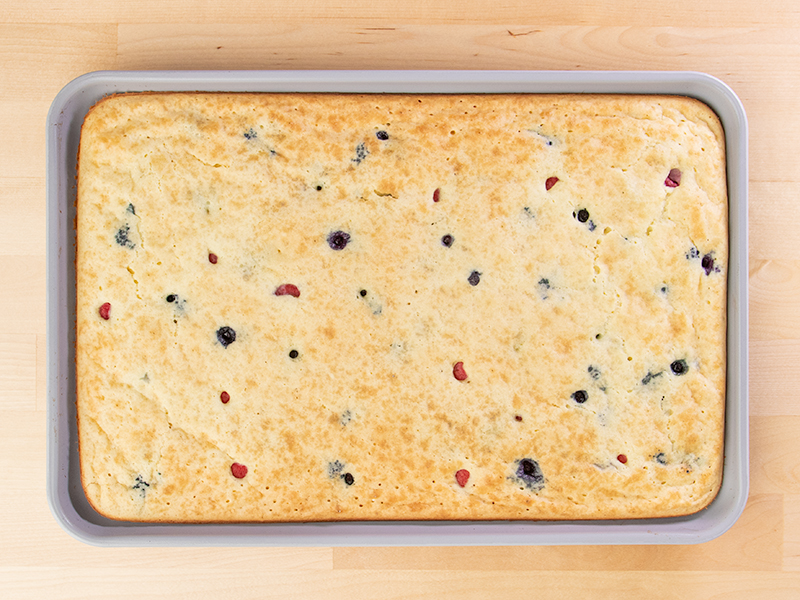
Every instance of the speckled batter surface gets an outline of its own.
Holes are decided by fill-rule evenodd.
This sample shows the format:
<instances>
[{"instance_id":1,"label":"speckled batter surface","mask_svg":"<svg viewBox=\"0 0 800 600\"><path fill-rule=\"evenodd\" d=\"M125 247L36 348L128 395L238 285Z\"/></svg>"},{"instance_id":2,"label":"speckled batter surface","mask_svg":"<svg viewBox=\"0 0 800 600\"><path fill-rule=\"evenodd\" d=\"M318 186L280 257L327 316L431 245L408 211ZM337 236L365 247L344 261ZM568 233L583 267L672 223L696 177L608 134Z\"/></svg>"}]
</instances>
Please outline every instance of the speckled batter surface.
<instances>
[{"instance_id":1,"label":"speckled batter surface","mask_svg":"<svg viewBox=\"0 0 800 600\"><path fill-rule=\"evenodd\" d=\"M251 94L131 94L104 99L88 114L81 137L77 210L77 401L82 482L90 503L113 519L155 522L447 519L612 519L681 515L701 510L715 497L722 475L726 355L727 202L723 131L715 115L700 102L678 97L505 95L441 96Z\"/></svg>"}]
</instances>

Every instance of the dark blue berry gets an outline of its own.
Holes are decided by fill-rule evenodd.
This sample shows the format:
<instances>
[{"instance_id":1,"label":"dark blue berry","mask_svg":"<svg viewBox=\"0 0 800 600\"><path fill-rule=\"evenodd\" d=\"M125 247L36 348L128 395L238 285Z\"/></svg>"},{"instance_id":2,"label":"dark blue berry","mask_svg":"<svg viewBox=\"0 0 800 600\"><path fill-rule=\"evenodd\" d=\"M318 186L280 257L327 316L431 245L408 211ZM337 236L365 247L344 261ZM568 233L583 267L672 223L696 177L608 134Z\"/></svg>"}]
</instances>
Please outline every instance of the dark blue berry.
<instances>
[{"instance_id":1,"label":"dark blue berry","mask_svg":"<svg viewBox=\"0 0 800 600\"><path fill-rule=\"evenodd\" d=\"M352 474L350 473L345 473L343 477L344 481L348 486L354 484L354 478Z\"/></svg>"},{"instance_id":2,"label":"dark blue berry","mask_svg":"<svg viewBox=\"0 0 800 600\"><path fill-rule=\"evenodd\" d=\"M289 356L291 359L295 359L299 356L299 352L298 351L293 349L293 350L290 351Z\"/></svg>"},{"instance_id":3,"label":"dark blue berry","mask_svg":"<svg viewBox=\"0 0 800 600\"><path fill-rule=\"evenodd\" d=\"M685 360L675 360L670 366L672 372L676 375L683 375L688 372L689 368Z\"/></svg>"},{"instance_id":4,"label":"dark blue berry","mask_svg":"<svg viewBox=\"0 0 800 600\"><path fill-rule=\"evenodd\" d=\"M706 254L702 259L701 264L702 268L705 270L706 275L709 275L714 268L714 259L710 254Z\"/></svg>"},{"instance_id":5,"label":"dark blue berry","mask_svg":"<svg viewBox=\"0 0 800 600\"><path fill-rule=\"evenodd\" d=\"M177 296L175 294L171 294L166 297L166 301L169 303L172 303L176 301L177 300Z\"/></svg>"},{"instance_id":6,"label":"dark blue berry","mask_svg":"<svg viewBox=\"0 0 800 600\"><path fill-rule=\"evenodd\" d=\"M217 330L216 334L218 340L222 346L226 348L232 343L236 340L236 332L232 328L227 326L224 326Z\"/></svg>"},{"instance_id":7,"label":"dark blue berry","mask_svg":"<svg viewBox=\"0 0 800 600\"><path fill-rule=\"evenodd\" d=\"M529 458L525 458L518 461L515 473L516 477L520 479L528 488L534 490L541 489L544 485L544 477L541 469L537 461Z\"/></svg>"},{"instance_id":8,"label":"dark blue berry","mask_svg":"<svg viewBox=\"0 0 800 600\"><path fill-rule=\"evenodd\" d=\"M477 286L480 282L481 273L477 271L473 271L468 278L468 282L473 286Z\"/></svg>"},{"instance_id":9,"label":"dark blue berry","mask_svg":"<svg viewBox=\"0 0 800 600\"><path fill-rule=\"evenodd\" d=\"M135 215L135 208L133 204L131 203L129 203L127 207L127 211L132 214Z\"/></svg>"},{"instance_id":10,"label":"dark blue berry","mask_svg":"<svg viewBox=\"0 0 800 600\"><path fill-rule=\"evenodd\" d=\"M367 294L367 290L363 289L362 288L359 293L361 297L365 297Z\"/></svg>"},{"instance_id":11,"label":"dark blue berry","mask_svg":"<svg viewBox=\"0 0 800 600\"><path fill-rule=\"evenodd\" d=\"M252 128L251 128L243 134L246 139L251 140L257 138L257 132Z\"/></svg>"},{"instance_id":12,"label":"dark blue berry","mask_svg":"<svg viewBox=\"0 0 800 600\"><path fill-rule=\"evenodd\" d=\"M584 209L580 209L577 213L578 214L573 213L576 217L578 221L582 223L586 223L588 220L590 215L589 214L588 210Z\"/></svg>"},{"instance_id":13,"label":"dark blue berry","mask_svg":"<svg viewBox=\"0 0 800 600\"><path fill-rule=\"evenodd\" d=\"M454 241L453 235L447 234L442 237L441 242L443 246L447 247L451 247Z\"/></svg>"},{"instance_id":14,"label":"dark blue berry","mask_svg":"<svg viewBox=\"0 0 800 600\"><path fill-rule=\"evenodd\" d=\"M337 231L332 233L328 235L327 241L330 247L334 250L342 250L346 247L350 240L350 236L348 233L341 231Z\"/></svg>"},{"instance_id":15,"label":"dark blue berry","mask_svg":"<svg viewBox=\"0 0 800 600\"><path fill-rule=\"evenodd\" d=\"M579 390L572 393L571 397L574 401L580 404L585 403L588 399L588 393L584 390Z\"/></svg>"},{"instance_id":16,"label":"dark blue berry","mask_svg":"<svg viewBox=\"0 0 800 600\"><path fill-rule=\"evenodd\" d=\"M654 458L658 463L662 465L666 465L667 464L667 460L665 455L663 452L655 455Z\"/></svg>"},{"instance_id":17,"label":"dark blue berry","mask_svg":"<svg viewBox=\"0 0 800 600\"><path fill-rule=\"evenodd\" d=\"M389 135L386 131L382 130L381 130L376 133L376 137L380 140L384 140L384 141L389 139Z\"/></svg>"}]
</instances>

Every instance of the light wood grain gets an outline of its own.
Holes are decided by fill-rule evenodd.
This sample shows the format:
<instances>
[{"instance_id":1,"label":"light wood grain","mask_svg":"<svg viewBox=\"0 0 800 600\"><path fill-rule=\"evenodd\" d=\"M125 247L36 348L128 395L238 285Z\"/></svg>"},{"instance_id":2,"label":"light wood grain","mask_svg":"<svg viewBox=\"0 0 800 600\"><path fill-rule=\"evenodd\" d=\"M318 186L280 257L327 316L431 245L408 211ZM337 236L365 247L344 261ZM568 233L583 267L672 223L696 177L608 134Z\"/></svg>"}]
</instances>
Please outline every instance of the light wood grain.
<instances>
[{"instance_id":1,"label":"light wood grain","mask_svg":"<svg viewBox=\"0 0 800 600\"><path fill-rule=\"evenodd\" d=\"M8 0L0 6L0 281L0 545L0 598L283 598L412 599L560 598L800 599L800 325L800 117L800 3L790 0L640 1L412 0L402 3L385 0L286 0L225 2L144 0L134 3L115 0ZM699 70L721 78L742 98L750 125L750 389L751 489L745 513L729 531L710 543L693 546L398 548L96 548L78 542L61 529L48 509L45 490L47 380L45 314L45 118L54 95L77 75L100 69L201 69L582 69Z\"/></svg>"}]
</instances>

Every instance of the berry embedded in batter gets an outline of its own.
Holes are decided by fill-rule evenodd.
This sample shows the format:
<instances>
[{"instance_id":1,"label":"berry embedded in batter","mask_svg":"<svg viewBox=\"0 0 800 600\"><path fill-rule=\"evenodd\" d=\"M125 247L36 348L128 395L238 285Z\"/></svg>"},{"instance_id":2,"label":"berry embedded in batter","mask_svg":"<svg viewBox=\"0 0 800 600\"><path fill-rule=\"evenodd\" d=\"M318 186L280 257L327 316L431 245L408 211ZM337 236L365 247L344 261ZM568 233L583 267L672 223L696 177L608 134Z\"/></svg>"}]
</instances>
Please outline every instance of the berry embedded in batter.
<instances>
[{"instance_id":1,"label":"berry embedded in batter","mask_svg":"<svg viewBox=\"0 0 800 600\"><path fill-rule=\"evenodd\" d=\"M577 211L577 213L573 212L573 216L581 223L586 223L589 219L590 215L588 211L584 208Z\"/></svg>"},{"instance_id":2,"label":"berry embedded in batter","mask_svg":"<svg viewBox=\"0 0 800 600\"><path fill-rule=\"evenodd\" d=\"M457 482L460 487L465 487L469 479L470 475L469 471L465 469L460 469L455 473L455 477Z\"/></svg>"},{"instance_id":3,"label":"berry embedded in batter","mask_svg":"<svg viewBox=\"0 0 800 600\"><path fill-rule=\"evenodd\" d=\"M525 458L518 461L515 473L516 477L524 483L526 487L536 492L544 486L544 475L537 461L530 458Z\"/></svg>"},{"instance_id":4,"label":"berry embedded in batter","mask_svg":"<svg viewBox=\"0 0 800 600\"><path fill-rule=\"evenodd\" d=\"M165 298L167 303L174 303L177 299L177 295L173 294L170 294Z\"/></svg>"},{"instance_id":5,"label":"berry embedded in batter","mask_svg":"<svg viewBox=\"0 0 800 600\"><path fill-rule=\"evenodd\" d=\"M354 484L354 476L350 473L348 472L343 475L344 482L349 486Z\"/></svg>"},{"instance_id":6,"label":"berry embedded in batter","mask_svg":"<svg viewBox=\"0 0 800 600\"><path fill-rule=\"evenodd\" d=\"M545 183L546 190L548 191L559 181L558 177L553 176L548 178L547 179Z\"/></svg>"},{"instance_id":7,"label":"berry embedded in batter","mask_svg":"<svg viewBox=\"0 0 800 600\"><path fill-rule=\"evenodd\" d=\"M443 246L447 247L451 247L454 241L454 237L450 234L446 234L441 238L441 242Z\"/></svg>"},{"instance_id":8,"label":"berry embedded in batter","mask_svg":"<svg viewBox=\"0 0 800 600\"><path fill-rule=\"evenodd\" d=\"M579 390L572 393L571 397L576 403L581 404L585 403L588 399L588 393L584 390Z\"/></svg>"},{"instance_id":9,"label":"berry embedded in batter","mask_svg":"<svg viewBox=\"0 0 800 600\"><path fill-rule=\"evenodd\" d=\"M289 352L289 356L291 359L295 359L299 356L299 352L296 350L294 349Z\"/></svg>"},{"instance_id":10,"label":"berry embedded in batter","mask_svg":"<svg viewBox=\"0 0 800 600\"><path fill-rule=\"evenodd\" d=\"M242 479L247 475L248 471L246 466L236 462L231 465L231 472L234 477L238 479Z\"/></svg>"},{"instance_id":11,"label":"berry embedded in batter","mask_svg":"<svg viewBox=\"0 0 800 600\"><path fill-rule=\"evenodd\" d=\"M218 260L218 256L217 255L213 253L209 253L208 258L208 259L211 264L217 264Z\"/></svg>"},{"instance_id":12,"label":"berry embedded in batter","mask_svg":"<svg viewBox=\"0 0 800 600\"><path fill-rule=\"evenodd\" d=\"M674 188L680 186L682 173L678 168L672 168L664 182L665 186Z\"/></svg>"},{"instance_id":13,"label":"berry embedded in batter","mask_svg":"<svg viewBox=\"0 0 800 600\"><path fill-rule=\"evenodd\" d=\"M111 304L107 302L99 307L99 316L105 320L109 320L110 314Z\"/></svg>"},{"instance_id":14,"label":"berry embedded in batter","mask_svg":"<svg viewBox=\"0 0 800 600\"><path fill-rule=\"evenodd\" d=\"M472 272L468 278L468 281L473 287L478 285L480 283L481 273L477 271L472 271Z\"/></svg>"},{"instance_id":15,"label":"berry embedded in batter","mask_svg":"<svg viewBox=\"0 0 800 600\"><path fill-rule=\"evenodd\" d=\"M714 270L714 260L711 254L706 254L701 261L701 265L707 276Z\"/></svg>"},{"instance_id":16,"label":"berry embedded in batter","mask_svg":"<svg viewBox=\"0 0 800 600\"><path fill-rule=\"evenodd\" d=\"M230 400L230 396L228 392L224 391L223 391L220 396L221 401L223 404L227 404Z\"/></svg>"},{"instance_id":17,"label":"berry embedded in batter","mask_svg":"<svg viewBox=\"0 0 800 600\"><path fill-rule=\"evenodd\" d=\"M382 130L381 130L376 133L376 137L380 140L384 141L389 139L389 135L386 131Z\"/></svg>"},{"instance_id":18,"label":"berry embedded in batter","mask_svg":"<svg viewBox=\"0 0 800 600\"><path fill-rule=\"evenodd\" d=\"M227 326L223 326L217 330L216 335L218 340L222 346L226 348L232 343L236 340L236 332L232 328Z\"/></svg>"},{"instance_id":19,"label":"berry embedded in batter","mask_svg":"<svg viewBox=\"0 0 800 600\"><path fill-rule=\"evenodd\" d=\"M688 372L689 368L685 360L677 360L671 363L670 367L672 371L675 375L681 376Z\"/></svg>"},{"instance_id":20,"label":"berry embedded in batter","mask_svg":"<svg viewBox=\"0 0 800 600\"><path fill-rule=\"evenodd\" d=\"M617 457L617 459L620 463L625 464L626 464L628 460L626 455L624 454L619 454Z\"/></svg>"},{"instance_id":21,"label":"berry embedded in batter","mask_svg":"<svg viewBox=\"0 0 800 600\"><path fill-rule=\"evenodd\" d=\"M368 293L366 289L361 289L359 293L361 297L365 297L367 294Z\"/></svg>"},{"instance_id":22,"label":"berry embedded in batter","mask_svg":"<svg viewBox=\"0 0 800 600\"><path fill-rule=\"evenodd\" d=\"M257 138L257 133L252 127L247 131L243 133L244 137L249 140L252 140Z\"/></svg>"},{"instance_id":23,"label":"berry embedded in batter","mask_svg":"<svg viewBox=\"0 0 800 600\"><path fill-rule=\"evenodd\" d=\"M468 376L464 368L463 362L459 361L460 362L455 363L453 367L453 375L458 381L462 381L467 380Z\"/></svg>"},{"instance_id":24,"label":"berry embedded in batter","mask_svg":"<svg viewBox=\"0 0 800 600\"><path fill-rule=\"evenodd\" d=\"M343 250L347 245L350 241L351 238L349 234L343 231L336 231L328 235L327 241L330 247L334 250Z\"/></svg>"},{"instance_id":25,"label":"berry embedded in batter","mask_svg":"<svg viewBox=\"0 0 800 600\"><path fill-rule=\"evenodd\" d=\"M440 198L440 188L436 188L433 193L433 202L439 202Z\"/></svg>"},{"instance_id":26,"label":"berry embedded in batter","mask_svg":"<svg viewBox=\"0 0 800 600\"><path fill-rule=\"evenodd\" d=\"M298 288L293 284L283 284L279 285L273 295L280 296L289 295L296 298L300 298L300 292Z\"/></svg>"}]
</instances>

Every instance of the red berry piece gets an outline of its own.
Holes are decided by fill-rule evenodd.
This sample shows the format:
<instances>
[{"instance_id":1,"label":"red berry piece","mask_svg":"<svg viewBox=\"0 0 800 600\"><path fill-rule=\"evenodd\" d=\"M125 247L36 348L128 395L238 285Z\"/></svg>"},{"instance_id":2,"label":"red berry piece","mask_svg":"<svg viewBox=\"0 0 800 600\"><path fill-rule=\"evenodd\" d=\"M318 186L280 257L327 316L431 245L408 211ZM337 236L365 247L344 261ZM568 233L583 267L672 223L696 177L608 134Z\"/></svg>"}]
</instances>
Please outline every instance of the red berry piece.
<instances>
[{"instance_id":1,"label":"red berry piece","mask_svg":"<svg viewBox=\"0 0 800 600\"><path fill-rule=\"evenodd\" d=\"M456 362L453 367L453 375L458 381L462 381L466 380L468 376L464 368L463 362Z\"/></svg>"},{"instance_id":2,"label":"red berry piece","mask_svg":"<svg viewBox=\"0 0 800 600\"><path fill-rule=\"evenodd\" d=\"M224 391L223 391L220 396L221 401L223 404L227 404L230 400L230 396L228 392Z\"/></svg>"},{"instance_id":3,"label":"red berry piece","mask_svg":"<svg viewBox=\"0 0 800 600\"><path fill-rule=\"evenodd\" d=\"M680 170L676 168L672 168L664 182L666 186L674 188L679 186L681 182L681 178L682 174Z\"/></svg>"},{"instance_id":4,"label":"red berry piece","mask_svg":"<svg viewBox=\"0 0 800 600\"><path fill-rule=\"evenodd\" d=\"M110 309L111 307L110 303L106 302L107 303L102 304L99 309L99 315L105 320L109 320L110 316Z\"/></svg>"},{"instance_id":5,"label":"red berry piece","mask_svg":"<svg viewBox=\"0 0 800 600\"><path fill-rule=\"evenodd\" d=\"M439 202L440 196L440 188L436 188L433 193L433 201L435 202Z\"/></svg>"},{"instance_id":6,"label":"red berry piece","mask_svg":"<svg viewBox=\"0 0 800 600\"><path fill-rule=\"evenodd\" d=\"M244 478L247 474L248 470L246 466L235 462L231 466L231 471L234 477L238 479Z\"/></svg>"},{"instance_id":7,"label":"red berry piece","mask_svg":"<svg viewBox=\"0 0 800 600\"><path fill-rule=\"evenodd\" d=\"M625 464L627 463L627 456L623 454L621 454L617 456L617 459L620 463Z\"/></svg>"},{"instance_id":8,"label":"red berry piece","mask_svg":"<svg viewBox=\"0 0 800 600\"><path fill-rule=\"evenodd\" d=\"M469 471L465 469L461 469L456 472L455 476L456 480L460 487L464 488L469 479L470 475Z\"/></svg>"},{"instance_id":9,"label":"red berry piece","mask_svg":"<svg viewBox=\"0 0 800 600\"><path fill-rule=\"evenodd\" d=\"M218 260L218 259L217 255L213 253L209 253L208 259L211 264L217 264Z\"/></svg>"},{"instance_id":10,"label":"red berry piece","mask_svg":"<svg viewBox=\"0 0 800 600\"><path fill-rule=\"evenodd\" d=\"M553 176L548 178L547 179L545 183L546 190L548 191L559 181L558 177Z\"/></svg>"},{"instance_id":11,"label":"red berry piece","mask_svg":"<svg viewBox=\"0 0 800 600\"><path fill-rule=\"evenodd\" d=\"M523 417L520 415L515 415L515 420L519 422L523 421Z\"/></svg>"},{"instance_id":12,"label":"red berry piece","mask_svg":"<svg viewBox=\"0 0 800 600\"><path fill-rule=\"evenodd\" d=\"M290 295L296 298L300 297L300 292L296 285L290 284L282 284L275 290L275 295L278 296Z\"/></svg>"}]
</instances>

